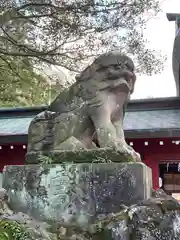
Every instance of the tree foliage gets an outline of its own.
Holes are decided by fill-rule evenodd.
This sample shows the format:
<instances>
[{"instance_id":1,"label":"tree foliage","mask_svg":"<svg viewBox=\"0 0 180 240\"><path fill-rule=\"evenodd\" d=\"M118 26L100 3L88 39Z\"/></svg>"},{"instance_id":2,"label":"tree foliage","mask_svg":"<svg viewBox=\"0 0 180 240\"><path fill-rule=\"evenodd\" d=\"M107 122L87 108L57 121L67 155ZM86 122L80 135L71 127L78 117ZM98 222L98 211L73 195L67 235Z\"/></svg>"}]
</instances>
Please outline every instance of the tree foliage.
<instances>
[{"instance_id":1,"label":"tree foliage","mask_svg":"<svg viewBox=\"0 0 180 240\"><path fill-rule=\"evenodd\" d=\"M0 69L1 73L0 78L0 93L1 91L0 100L0 106L3 107L21 106L34 105L41 105L48 104L48 100L58 93L50 85L44 77L34 71L31 65L29 64L27 58L25 64L23 61L19 62L20 58L16 62L10 57L4 57L3 60L0 57Z\"/></svg>"},{"instance_id":2,"label":"tree foliage","mask_svg":"<svg viewBox=\"0 0 180 240\"><path fill-rule=\"evenodd\" d=\"M28 63L31 67L36 66L46 67L50 65L55 65L63 67L75 72L81 71L88 62L98 55L107 51L118 49L132 57L138 65L138 70L143 73L150 74L158 72L162 69L162 60L161 56L157 56L156 52L150 49L147 49L146 42L139 29L146 24L143 14L150 10L155 14L159 11L158 0L58 0L2 0L0 3L0 61L7 65L7 60L11 62L13 66L14 63L23 64L28 58ZM23 71L22 78L27 77ZM28 77L25 81L30 80Z\"/></svg>"}]
</instances>

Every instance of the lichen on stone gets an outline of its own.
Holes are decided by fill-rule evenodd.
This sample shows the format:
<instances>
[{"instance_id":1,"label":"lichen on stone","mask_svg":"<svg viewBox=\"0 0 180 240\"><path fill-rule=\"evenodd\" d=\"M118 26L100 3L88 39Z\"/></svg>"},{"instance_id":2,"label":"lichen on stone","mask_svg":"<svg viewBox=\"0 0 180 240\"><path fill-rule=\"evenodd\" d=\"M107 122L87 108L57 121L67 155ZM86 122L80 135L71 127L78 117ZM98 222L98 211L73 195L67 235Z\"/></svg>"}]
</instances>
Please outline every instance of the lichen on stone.
<instances>
[{"instance_id":1,"label":"lichen on stone","mask_svg":"<svg viewBox=\"0 0 180 240\"><path fill-rule=\"evenodd\" d=\"M54 221L43 222L39 222L31 217L21 213L14 213L9 209L7 208L5 200L1 201L0 230L0 240L100 240L104 239L111 240L150 240L148 239L157 240L180 240L180 232L179 228L180 224L180 207L175 199L162 193L160 195L160 191L156 191L157 195L152 198L138 202L132 206L119 205L119 212L101 216L101 217L97 215L94 221L90 223L78 224L76 221L67 223ZM160 208L161 203L167 207Z\"/></svg>"},{"instance_id":2,"label":"lichen on stone","mask_svg":"<svg viewBox=\"0 0 180 240\"><path fill-rule=\"evenodd\" d=\"M110 148L103 148L99 149L89 149L83 150L85 149L73 151L62 151L55 150L57 151L51 151L33 152L29 153L28 158L26 158L26 163L31 164L37 163L35 164L42 163L48 164L55 163L82 163L103 162L105 163L110 162L133 162L137 161L132 157L132 155L125 152L120 151L116 149Z\"/></svg>"}]
</instances>

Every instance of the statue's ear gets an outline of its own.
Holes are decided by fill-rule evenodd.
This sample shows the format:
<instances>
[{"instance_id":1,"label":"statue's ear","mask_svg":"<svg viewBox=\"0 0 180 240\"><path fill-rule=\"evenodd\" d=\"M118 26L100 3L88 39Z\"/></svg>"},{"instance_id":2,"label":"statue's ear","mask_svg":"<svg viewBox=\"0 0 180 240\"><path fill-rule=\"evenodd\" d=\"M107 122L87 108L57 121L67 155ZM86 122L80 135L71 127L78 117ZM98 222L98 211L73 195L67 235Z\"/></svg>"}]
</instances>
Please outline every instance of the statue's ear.
<instances>
[{"instance_id":1,"label":"statue's ear","mask_svg":"<svg viewBox=\"0 0 180 240\"><path fill-rule=\"evenodd\" d=\"M136 76L134 72L133 71L133 76L131 82L131 95L134 91L134 88L136 80Z\"/></svg>"},{"instance_id":2,"label":"statue's ear","mask_svg":"<svg viewBox=\"0 0 180 240\"><path fill-rule=\"evenodd\" d=\"M80 74L79 74L75 76L75 80L78 81L80 80Z\"/></svg>"}]
</instances>

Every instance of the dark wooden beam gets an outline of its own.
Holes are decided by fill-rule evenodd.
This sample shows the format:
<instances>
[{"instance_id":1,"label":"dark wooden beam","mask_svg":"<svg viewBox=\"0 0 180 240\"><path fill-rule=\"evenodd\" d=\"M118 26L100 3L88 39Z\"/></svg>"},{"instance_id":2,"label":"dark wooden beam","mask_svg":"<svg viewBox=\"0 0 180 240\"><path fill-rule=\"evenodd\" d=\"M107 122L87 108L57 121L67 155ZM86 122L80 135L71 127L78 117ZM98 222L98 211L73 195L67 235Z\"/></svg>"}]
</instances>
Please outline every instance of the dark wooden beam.
<instances>
[{"instance_id":1,"label":"dark wooden beam","mask_svg":"<svg viewBox=\"0 0 180 240\"><path fill-rule=\"evenodd\" d=\"M0 108L0 118L3 117L20 117L30 116L34 116L38 114L43 111L47 110L48 106L37 106L35 107L28 107L12 108Z\"/></svg>"},{"instance_id":2,"label":"dark wooden beam","mask_svg":"<svg viewBox=\"0 0 180 240\"><path fill-rule=\"evenodd\" d=\"M26 135L8 135L4 136L0 136L0 145L15 144L27 144L28 140L28 136Z\"/></svg>"},{"instance_id":3,"label":"dark wooden beam","mask_svg":"<svg viewBox=\"0 0 180 240\"><path fill-rule=\"evenodd\" d=\"M176 21L179 16L180 18L180 13L166 13L167 19L170 21Z\"/></svg>"},{"instance_id":4,"label":"dark wooden beam","mask_svg":"<svg viewBox=\"0 0 180 240\"><path fill-rule=\"evenodd\" d=\"M180 137L180 129L159 129L151 131L149 130L141 129L143 130L129 130L125 131L125 138L128 139L141 139L158 138L167 138ZM27 144L28 139L27 135L14 135L10 136L0 136L0 144L4 145L7 144Z\"/></svg>"},{"instance_id":5,"label":"dark wooden beam","mask_svg":"<svg viewBox=\"0 0 180 240\"><path fill-rule=\"evenodd\" d=\"M128 103L128 107L127 107L126 111L132 112L133 111L146 111L157 110L174 109L180 109L180 97L169 97L165 98L161 98L147 99L136 100L132 100Z\"/></svg>"},{"instance_id":6,"label":"dark wooden beam","mask_svg":"<svg viewBox=\"0 0 180 240\"><path fill-rule=\"evenodd\" d=\"M126 111L148 111L155 110L174 109L180 109L180 97L169 97L165 98L161 98L147 99L135 100L131 100L128 104ZM3 117L10 117L8 118L15 117L34 116L43 111L47 110L48 108L48 106L36 106L38 107L34 107L14 108L1 108L0 111L0 118Z\"/></svg>"},{"instance_id":7,"label":"dark wooden beam","mask_svg":"<svg viewBox=\"0 0 180 240\"><path fill-rule=\"evenodd\" d=\"M142 139L157 138L167 138L180 137L180 129L159 129L151 131L152 130L145 130L141 129L143 130L129 130L125 131L125 138L128 139L139 139L144 138Z\"/></svg>"}]
</instances>

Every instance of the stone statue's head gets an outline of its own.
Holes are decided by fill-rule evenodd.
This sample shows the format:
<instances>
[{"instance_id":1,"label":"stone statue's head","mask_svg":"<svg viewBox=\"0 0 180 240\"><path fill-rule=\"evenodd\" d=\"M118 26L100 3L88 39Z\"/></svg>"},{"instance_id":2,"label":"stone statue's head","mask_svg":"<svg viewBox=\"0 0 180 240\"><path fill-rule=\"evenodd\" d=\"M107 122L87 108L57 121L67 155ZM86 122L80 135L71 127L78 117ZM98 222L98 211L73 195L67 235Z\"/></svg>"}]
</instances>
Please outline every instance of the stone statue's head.
<instances>
[{"instance_id":1,"label":"stone statue's head","mask_svg":"<svg viewBox=\"0 0 180 240\"><path fill-rule=\"evenodd\" d=\"M106 88L111 89L120 88L124 93L124 91L130 94L132 94L134 90L134 85L136 80L136 76L134 72L135 67L133 62L132 59L127 56L122 54L118 51L112 51L105 54L100 55L97 59L95 59L93 63L84 70L80 75L76 77L77 82L84 82L95 81L98 88L102 90L103 88L106 89Z\"/></svg>"}]
</instances>

